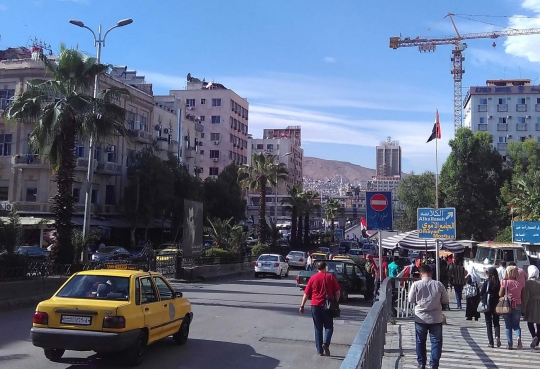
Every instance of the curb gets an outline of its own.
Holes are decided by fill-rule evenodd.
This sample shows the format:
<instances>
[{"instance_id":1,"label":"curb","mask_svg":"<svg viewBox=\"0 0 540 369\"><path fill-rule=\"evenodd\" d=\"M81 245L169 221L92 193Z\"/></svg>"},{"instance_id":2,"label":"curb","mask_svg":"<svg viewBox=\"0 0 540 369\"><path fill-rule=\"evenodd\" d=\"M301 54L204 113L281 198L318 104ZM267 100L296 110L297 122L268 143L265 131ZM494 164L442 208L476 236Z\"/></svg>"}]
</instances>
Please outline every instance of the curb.
<instances>
[{"instance_id":1,"label":"curb","mask_svg":"<svg viewBox=\"0 0 540 369\"><path fill-rule=\"evenodd\" d=\"M188 280L182 279L169 278L168 280L173 283L184 283L188 284L195 283L202 283L212 281L229 278L242 275L253 273L253 272L254 271L251 270L247 271L241 271L230 273L220 275L202 276L196 276L195 279Z\"/></svg>"},{"instance_id":2,"label":"curb","mask_svg":"<svg viewBox=\"0 0 540 369\"><path fill-rule=\"evenodd\" d=\"M8 300L0 301L0 313L13 311L30 307L34 307L40 302L44 300L49 299L54 292L52 293L46 293L40 294L30 297L12 299Z\"/></svg>"}]
</instances>

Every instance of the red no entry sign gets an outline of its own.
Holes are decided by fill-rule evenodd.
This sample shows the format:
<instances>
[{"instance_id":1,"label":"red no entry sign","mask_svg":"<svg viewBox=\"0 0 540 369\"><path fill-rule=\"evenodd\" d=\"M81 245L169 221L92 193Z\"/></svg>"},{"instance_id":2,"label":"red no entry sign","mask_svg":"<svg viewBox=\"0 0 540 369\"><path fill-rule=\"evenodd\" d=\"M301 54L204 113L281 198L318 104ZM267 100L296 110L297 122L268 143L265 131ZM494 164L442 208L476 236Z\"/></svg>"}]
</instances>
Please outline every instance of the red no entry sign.
<instances>
[{"instance_id":1,"label":"red no entry sign","mask_svg":"<svg viewBox=\"0 0 540 369\"><path fill-rule=\"evenodd\" d=\"M371 208L376 211L380 212L385 210L387 208L388 204L388 200L386 196L382 194L378 193L380 194L375 194L371 197L370 204Z\"/></svg>"}]
</instances>

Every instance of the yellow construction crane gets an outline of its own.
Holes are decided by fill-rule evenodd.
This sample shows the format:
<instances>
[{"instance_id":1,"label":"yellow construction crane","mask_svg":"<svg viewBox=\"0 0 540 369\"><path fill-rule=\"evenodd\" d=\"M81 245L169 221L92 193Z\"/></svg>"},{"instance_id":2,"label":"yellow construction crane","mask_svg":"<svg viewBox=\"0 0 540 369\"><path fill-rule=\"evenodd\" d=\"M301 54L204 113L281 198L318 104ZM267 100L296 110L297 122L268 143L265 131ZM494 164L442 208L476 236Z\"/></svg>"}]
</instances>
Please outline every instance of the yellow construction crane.
<instances>
[{"instance_id":1,"label":"yellow construction crane","mask_svg":"<svg viewBox=\"0 0 540 369\"><path fill-rule=\"evenodd\" d=\"M452 73L454 81L454 131L462 127L462 77L465 72L463 68L463 63L465 59L462 54L467 47L467 44L461 41L471 39L488 38L495 39L500 37L529 35L540 34L540 28L518 29L514 29L499 31L484 32L478 33L460 34L454 21L453 16L456 14L450 13L443 18L449 18L456 32L456 36L452 37L428 38L424 38L418 37L414 38L390 37L390 47L393 49L418 46L420 52L434 52L437 45L454 45L454 49L452 52ZM497 43L493 42L492 46L495 47Z\"/></svg>"}]
</instances>

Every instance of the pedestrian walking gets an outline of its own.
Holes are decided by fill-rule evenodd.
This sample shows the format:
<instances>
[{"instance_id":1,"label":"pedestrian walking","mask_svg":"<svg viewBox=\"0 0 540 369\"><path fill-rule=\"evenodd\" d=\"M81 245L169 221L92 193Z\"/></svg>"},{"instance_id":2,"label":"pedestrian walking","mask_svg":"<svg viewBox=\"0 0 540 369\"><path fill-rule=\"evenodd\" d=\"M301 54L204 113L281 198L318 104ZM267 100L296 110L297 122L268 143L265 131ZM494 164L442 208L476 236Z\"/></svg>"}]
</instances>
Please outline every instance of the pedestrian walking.
<instances>
[{"instance_id":1,"label":"pedestrian walking","mask_svg":"<svg viewBox=\"0 0 540 369\"><path fill-rule=\"evenodd\" d=\"M448 264L445 257L441 257L440 260L440 280L445 287L446 288L448 288L448 283L449 279L448 274Z\"/></svg>"},{"instance_id":2,"label":"pedestrian walking","mask_svg":"<svg viewBox=\"0 0 540 369\"><path fill-rule=\"evenodd\" d=\"M393 260L388 266L388 276L391 278L397 277L397 276L399 273L399 267L398 263L400 259L400 257L398 256L394 256Z\"/></svg>"},{"instance_id":3,"label":"pedestrian walking","mask_svg":"<svg viewBox=\"0 0 540 369\"><path fill-rule=\"evenodd\" d=\"M467 275L465 281L466 284L464 290L464 294L466 298L466 310L465 312L466 320L471 320L474 318L476 322L480 318L480 314L477 310L479 303L480 303L479 286L481 279L476 270L472 265L469 265L467 269Z\"/></svg>"},{"instance_id":4,"label":"pedestrian walking","mask_svg":"<svg viewBox=\"0 0 540 369\"><path fill-rule=\"evenodd\" d=\"M522 308L523 307L524 320L527 321L527 325L532 337L532 341L530 347L534 349L539 345L540 339L540 287L539 270L536 266L532 265L528 267L528 277L523 294Z\"/></svg>"},{"instance_id":5,"label":"pedestrian walking","mask_svg":"<svg viewBox=\"0 0 540 369\"><path fill-rule=\"evenodd\" d=\"M498 270L491 266L486 273L487 275L487 280L483 283L480 295L482 303L487 307L487 311L484 314L487 331L488 342L488 346L492 348L496 345L499 347L501 346L500 335L500 316L496 313L496 309L499 299L500 282L498 274ZM495 339L494 341L493 330L495 333Z\"/></svg>"},{"instance_id":6,"label":"pedestrian walking","mask_svg":"<svg viewBox=\"0 0 540 369\"><path fill-rule=\"evenodd\" d=\"M511 310L509 314L504 315L504 318L506 330L506 335L508 344L507 349L512 350L513 348L513 339L512 330L516 333L518 340L517 347L518 349L522 348L520 323L522 302L521 297L522 291L524 287L522 283L519 280L519 272L517 266L507 266L506 271L505 280L501 281L501 285L499 293L500 298L506 295L511 299Z\"/></svg>"},{"instance_id":7,"label":"pedestrian walking","mask_svg":"<svg viewBox=\"0 0 540 369\"><path fill-rule=\"evenodd\" d=\"M462 296L463 286L465 283L465 270L462 264L462 261L455 260L455 263L453 269L453 276L452 276L455 295L456 299L457 307L458 309L462 309Z\"/></svg>"},{"instance_id":8,"label":"pedestrian walking","mask_svg":"<svg viewBox=\"0 0 540 369\"><path fill-rule=\"evenodd\" d=\"M311 271L312 269L312 259L311 252L308 252L308 256L306 265L306 269L307 271Z\"/></svg>"},{"instance_id":9,"label":"pedestrian walking","mask_svg":"<svg viewBox=\"0 0 540 369\"><path fill-rule=\"evenodd\" d=\"M409 303L415 303L415 309L416 354L417 354L418 369L425 369L427 364L426 343L428 332L430 336L431 348L430 369L438 369L442 352L443 336L443 324L444 318L442 306L449 303L449 297L447 292L442 283L431 278L431 268L427 265L421 265L420 270L421 280L413 283L410 289L408 297Z\"/></svg>"},{"instance_id":10,"label":"pedestrian walking","mask_svg":"<svg viewBox=\"0 0 540 369\"><path fill-rule=\"evenodd\" d=\"M512 266L517 267L518 270L519 278L518 276L518 281L522 283L524 287L528 279L528 273L524 270L523 269L518 267L517 266L515 262L510 262L509 261L508 266Z\"/></svg>"},{"instance_id":11,"label":"pedestrian walking","mask_svg":"<svg viewBox=\"0 0 540 369\"><path fill-rule=\"evenodd\" d=\"M375 289L375 266L372 255L369 255L365 264L365 268L366 272L365 276L366 278L366 293L365 297L367 302L369 302L373 301L374 297Z\"/></svg>"},{"instance_id":12,"label":"pedestrian walking","mask_svg":"<svg viewBox=\"0 0 540 369\"><path fill-rule=\"evenodd\" d=\"M316 350L319 356L330 356L330 346L333 333L333 318L330 312L325 309L326 301L327 297L335 299L335 301L339 301L340 295L340 286L333 274L326 272L327 267L326 262L323 261L317 264L318 273L310 278L304 292L299 310L303 315L306 301L311 295L311 311L314 325Z\"/></svg>"},{"instance_id":13,"label":"pedestrian walking","mask_svg":"<svg viewBox=\"0 0 540 369\"><path fill-rule=\"evenodd\" d=\"M497 269L499 280L500 281L504 280L506 273L506 268L507 266L506 261L501 261L499 262L499 266Z\"/></svg>"}]
</instances>

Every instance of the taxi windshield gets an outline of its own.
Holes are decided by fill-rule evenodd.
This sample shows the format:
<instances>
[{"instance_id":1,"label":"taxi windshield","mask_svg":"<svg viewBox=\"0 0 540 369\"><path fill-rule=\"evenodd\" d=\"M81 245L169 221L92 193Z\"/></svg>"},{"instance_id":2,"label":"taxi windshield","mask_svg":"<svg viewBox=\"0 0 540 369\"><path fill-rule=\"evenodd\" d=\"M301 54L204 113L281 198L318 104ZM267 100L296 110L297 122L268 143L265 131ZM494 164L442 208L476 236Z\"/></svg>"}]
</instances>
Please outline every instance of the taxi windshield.
<instances>
[{"instance_id":1,"label":"taxi windshield","mask_svg":"<svg viewBox=\"0 0 540 369\"><path fill-rule=\"evenodd\" d=\"M99 275L76 275L57 293L56 297L71 298L95 299L118 300L129 300L129 277L118 277Z\"/></svg>"},{"instance_id":2,"label":"taxi windshield","mask_svg":"<svg viewBox=\"0 0 540 369\"><path fill-rule=\"evenodd\" d=\"M158 256L169 255L173 255L177 253L177 250L175 249L167 249L160 251L158 254Z\"/></svg>"},{"instance_id":3,"label":"taxi windshield","mask_svg":"<svg viewBox=\"0 0 540 369\"><path fill-rule=\"evenodd\" d=\"M325 261L327 265L327 272L332 273L337 273L339 274L344 273L344 263L338 262L329 261Z\"/></svg>"}]
</instances>

